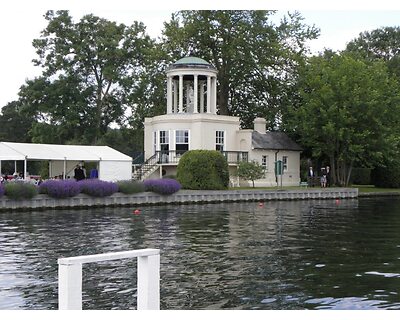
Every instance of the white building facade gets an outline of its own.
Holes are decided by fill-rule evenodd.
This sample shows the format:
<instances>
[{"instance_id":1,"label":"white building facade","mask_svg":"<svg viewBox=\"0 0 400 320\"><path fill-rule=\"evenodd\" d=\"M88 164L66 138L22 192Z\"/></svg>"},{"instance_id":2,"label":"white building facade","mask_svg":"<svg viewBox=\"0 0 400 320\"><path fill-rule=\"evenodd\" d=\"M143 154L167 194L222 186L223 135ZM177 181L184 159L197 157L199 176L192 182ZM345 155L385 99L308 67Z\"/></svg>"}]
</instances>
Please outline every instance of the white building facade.
<instances>
[{"instance_id":1,"label":"white building facade","mask_svg":"<svg viewBox=\"0 0 400 320\"><path fill-rule=\"evenodd\" d=\"M172 64L167 71L167 114L144 119L144 149L146 162L134 171L134 179L144 179L175 175L178 162L184 152L197 149L222 151L228 162L232 185L248 185L249 181L239 181L236 172L239 161L249 161L254 160L265 166L265 177L255 182L256 186L277 186L277 181L274 168L275 161L283 161L285 170L282 179L282 185L300 185L300 156L301 148L287 137L284 133L266 132L266 120L261 118L256 118L254 124L254 130L246 129L240 130L240 119L236 117L217 114L217 71L213 66L203 59L192 57L186 57Z\"/></svg>"}]
</instances>

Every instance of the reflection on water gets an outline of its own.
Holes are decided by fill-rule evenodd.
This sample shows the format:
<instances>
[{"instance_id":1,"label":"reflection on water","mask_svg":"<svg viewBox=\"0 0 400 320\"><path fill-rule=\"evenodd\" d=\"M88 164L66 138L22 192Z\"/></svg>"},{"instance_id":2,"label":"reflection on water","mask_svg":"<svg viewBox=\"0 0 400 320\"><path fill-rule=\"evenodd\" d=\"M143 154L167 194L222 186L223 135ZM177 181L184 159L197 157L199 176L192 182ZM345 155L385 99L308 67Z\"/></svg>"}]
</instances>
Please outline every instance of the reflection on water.
<instances>
[{"instance_id":1,"label":"reflection on water","mask_svg":"<svg viewBox=\"0 0 400 320\"><path fill-rule=\"evenodd\" d=\"M58 309L57 276L57 258L144 248L159 248L161 252L161 309L400 309L400 232L400 199L377 199L267 202L217 204L143 207L140 215L133 215L134 208L111 208L69 211L16 212L0 214L0 309ZM83 265L83 309L136 309L136 260L118 260Z\"/></svg>"}]
</instances>

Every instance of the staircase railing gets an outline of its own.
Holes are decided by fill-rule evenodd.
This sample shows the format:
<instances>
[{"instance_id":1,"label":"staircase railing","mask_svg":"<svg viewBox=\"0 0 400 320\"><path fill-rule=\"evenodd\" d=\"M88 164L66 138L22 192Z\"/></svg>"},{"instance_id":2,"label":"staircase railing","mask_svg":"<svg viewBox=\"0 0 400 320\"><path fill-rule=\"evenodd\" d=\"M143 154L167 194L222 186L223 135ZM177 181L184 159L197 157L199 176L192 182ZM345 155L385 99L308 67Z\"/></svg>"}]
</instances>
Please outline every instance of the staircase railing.
<instances>
[{"instance_id":1,"label":"staircase railing","mask_svg":"<svg viewBox=\"0 0 400 320\"><path fill-rule=\"evenodd\" d=\"M142 179L147 173L155 168L158 165L157 158L158 160L157 153L156 153L153 155L145 161L142 165L138 166L133 174L134 181L135 180L142 180Z\"/></svg>"},{"instance_id":2,"label":"staircase railing","mask_svg":"<svg viewBox=\"0 0 400 320\"><path fill-rule=\"evenodd\" d=\"M134 180L141 180L148 174L155 169L158 165L171 164L177 164L182 156L187 150L167 150L163 151L157 151L141 165L136 166L133 176ZM220 151L224 156L229 164L236 164L242 161L248 162L248 152L234 151Z\"/></svg>"}]
</instances>

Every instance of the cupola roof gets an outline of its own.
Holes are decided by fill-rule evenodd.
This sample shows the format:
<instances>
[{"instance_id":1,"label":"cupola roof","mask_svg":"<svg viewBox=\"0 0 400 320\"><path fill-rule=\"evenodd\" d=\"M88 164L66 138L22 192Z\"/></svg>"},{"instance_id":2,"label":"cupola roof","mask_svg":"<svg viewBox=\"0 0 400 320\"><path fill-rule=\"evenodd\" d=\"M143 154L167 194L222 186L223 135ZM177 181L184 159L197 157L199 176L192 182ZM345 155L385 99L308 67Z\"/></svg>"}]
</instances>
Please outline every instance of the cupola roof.
<instances>
[{"instance_id":1,"label":"cupola roof","mask_svg":"<svg viewBox=\"0 0 400 320\"><path fill-rule=\"evenodd\" d=\"M185 68L204 68L211 69L215 70L215 67L211 64L205 60L197 57L189 56L180 59L171 65L170 64L170 69Z\"/></svg>"}]
</instances>

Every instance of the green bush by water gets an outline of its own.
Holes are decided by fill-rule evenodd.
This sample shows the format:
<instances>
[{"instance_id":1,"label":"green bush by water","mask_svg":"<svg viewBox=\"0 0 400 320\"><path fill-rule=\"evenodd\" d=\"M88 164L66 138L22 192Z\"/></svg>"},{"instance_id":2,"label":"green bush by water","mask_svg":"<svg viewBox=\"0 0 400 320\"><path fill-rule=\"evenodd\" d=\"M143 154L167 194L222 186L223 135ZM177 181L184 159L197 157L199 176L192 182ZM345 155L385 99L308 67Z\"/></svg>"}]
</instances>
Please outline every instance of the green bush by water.
<instances>
[{"instance_id":1,"label":"green bush by water","mask_svg":"<svg viewBox=\"0 0 400 320\"><path fill-rule=\"evenodd\" d=\"M124 181L117 181L119 192L126 194L131 194L143 192L145 191L145 187L143 183L144 182L138 181L122 180Z\"/></svg>"},{"instance_id":2,"label":"green bush by water","mask_svg":"<svg viewBox=\"0 0 400 320\"><path fill-rule=\"evenodd\" d=\"M6 183L4 187L5 189L5 195L14 200L31 199L38 194L38 190L37 186L30 183L26 183L17 181L18 182L10 182Z\"/></svg>"},{"instance_id":3,"label":"green bush by water","mask_svg":"<svg viewBox=\"0 0 400 320\"><path fill-rule=\"evenodd\" d=\"M229 182L229 174L227 161L221 152L210 150L191 150L186 152L185 152L179 162L177 169L177 179L181 184L183 189L204 190L218 190L227 189Z\"/></svg>"}]
</instances>

